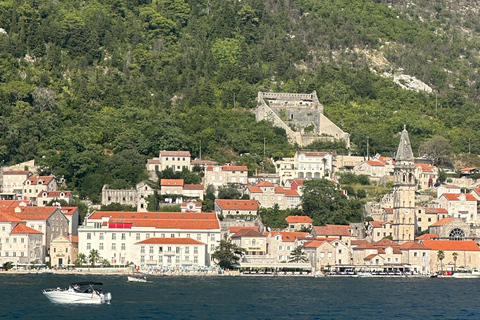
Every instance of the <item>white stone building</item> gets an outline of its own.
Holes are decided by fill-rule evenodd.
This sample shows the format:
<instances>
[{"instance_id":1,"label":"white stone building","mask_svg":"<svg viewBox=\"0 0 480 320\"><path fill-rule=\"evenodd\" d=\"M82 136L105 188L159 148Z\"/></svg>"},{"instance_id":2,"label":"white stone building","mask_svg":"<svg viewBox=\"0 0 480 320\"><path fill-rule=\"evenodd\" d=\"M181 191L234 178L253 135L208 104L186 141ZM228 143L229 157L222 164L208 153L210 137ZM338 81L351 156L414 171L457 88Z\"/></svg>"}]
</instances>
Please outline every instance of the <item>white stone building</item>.
<instances>
[{"instance_id":1,"label":"white stone building","mask_svg":"<svg viewBox=\"0 0 480 320\"><path fill-rule=\"evenodd\" d=\"M209 185L213 185L217 189L221 186L225 186L230 183L243 185L247 184L248 174L248 168L245 166L235 166L208 166L205 170L204 185L206 189Z\"/></svg>"}]
</instances>

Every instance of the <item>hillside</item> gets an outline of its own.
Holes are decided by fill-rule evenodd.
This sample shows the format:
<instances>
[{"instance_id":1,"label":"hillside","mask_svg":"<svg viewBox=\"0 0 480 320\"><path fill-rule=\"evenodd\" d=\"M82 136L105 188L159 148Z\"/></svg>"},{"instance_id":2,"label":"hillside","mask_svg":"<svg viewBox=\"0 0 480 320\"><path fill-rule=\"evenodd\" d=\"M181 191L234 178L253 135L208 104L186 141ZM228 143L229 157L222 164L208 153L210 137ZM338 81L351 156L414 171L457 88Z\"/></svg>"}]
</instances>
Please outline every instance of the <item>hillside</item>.
<instances>
[{"instance_id":1,"label":"hillside","mask_svg":"<svg viewBox=\"0 0 480 320\"><path fill-rule=\"evenodd\" d=\"M391 154L398 145L398 132L407 124L415 153L421 143L438 134L447 138L454 152L480 153L480 139L476 134L480 121L478 104L479 26L478 11L469 2L377 1L249 0L243 1L139 0L135 1L119 0L83 1L8 0L0 3L0 159L7 165L36 157L46 172L65 176L70 188L97 202L103 183L125 188L145 178L144 162L163 149L185 149L198 157L202 146L202 157L222 161L235 161L257 168L262 168L264 140L267 158L292 155L296 148L287 143L285 132L265 122L255 124L253 112L257 91L308 92L316 90L329 118L351 135L354 153L366 154L367 136L371 153ZM426 91L415 91L402 88L413 77L425 84ZM344 152L341 145L331 146L317 145L309 147L334 149Z\"/></svg>"}]
</instances>

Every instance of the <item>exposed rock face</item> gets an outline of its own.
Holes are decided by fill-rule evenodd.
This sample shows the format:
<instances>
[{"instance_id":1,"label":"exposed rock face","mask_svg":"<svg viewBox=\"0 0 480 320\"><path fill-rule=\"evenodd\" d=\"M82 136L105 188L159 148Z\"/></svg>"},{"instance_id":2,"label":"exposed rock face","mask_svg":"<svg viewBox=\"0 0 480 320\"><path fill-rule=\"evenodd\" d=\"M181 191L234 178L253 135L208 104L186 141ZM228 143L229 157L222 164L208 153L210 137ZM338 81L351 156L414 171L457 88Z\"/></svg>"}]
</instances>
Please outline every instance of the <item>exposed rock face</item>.
<instances>
[{"instance_id":1,"label":"exposed rock face","mask_svg":"<svg viewBox=\"0 0 480 320\"><path fill-rule=\"evenodd\" d=\"M412 76L401 74L403 75L397 75L393 77L393 81L399 85L401 87L405 89L417 91L416 92L424 91L428 93L432 93L432 88L426 84Z\"/></svg>"}]
</instances>

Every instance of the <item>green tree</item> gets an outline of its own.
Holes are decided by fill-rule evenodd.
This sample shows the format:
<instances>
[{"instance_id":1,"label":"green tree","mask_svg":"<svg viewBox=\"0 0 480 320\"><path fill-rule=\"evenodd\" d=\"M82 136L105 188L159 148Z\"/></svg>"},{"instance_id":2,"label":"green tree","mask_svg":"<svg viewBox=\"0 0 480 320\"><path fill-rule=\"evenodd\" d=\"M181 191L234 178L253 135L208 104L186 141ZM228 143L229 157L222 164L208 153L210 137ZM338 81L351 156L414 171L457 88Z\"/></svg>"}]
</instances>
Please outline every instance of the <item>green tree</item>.
<instances>
[{"instance_id":1,"label":"green tree","mask_svg":"<svg viewBox=\"0 0 480 320\"><path fill-rule=\"evenodd\" d=\"M439 250L437 253L437 259L440 260L441 267L441 271L443 274L443 259L445 258L445 254L443 250Z\"/></svg>"},{"instance_id":2,"label":"green tree","mask_svg":"<svg viewBox=\"0 0 480 320\"><path fill-rule=\"evenodd\" d=\"M227 186L219 186L218 191L218 199L239 199L242 195L238 188L236 184L229 183Z\"/></svg>"},{"instance_id":3,"label":"green tree","mask_svg":"<svg viewBox=\"0 0 480 320\"><path fill-rule=\"evenodd\" d=\"M294 263L301 262L307 262L308 260L308 259L304 251L302 246L299 246L297 247L291 251L289 259L289 262L296 262Z\"/></svg>"},{"instance_id":4,"label":"green tree","mask_svg":"<svg viewBox=\"0 0 480 320\"><path fill-rule=\"evenodd\" d=\"M80 267L85 263L87 262L87 258L84 253L80 253L77 255L77 259L75 260L75 264L76 266L80 266Z\"/></svg>"},{"instance_id":5,"label":"green tree","mask_svg":"<svg viewBox=\"0 0 480 320\"><path fill-rule=\"evenodd\" d=\"M439 135L435 135L430 139L421 144L419 148L419 154L424 155L433 161L436 166L443 166L452 164L450 158L452 154L452 148L448 139Z\"/></svg>"},{"instance_id":6,"label":"green tree","mask_svg":"<svg viewBox=\"0 0 480 320\"><path fill-rule=\"evenodd\" d=\"M242 256L246 250L232 243L225 239L223 239L216 248L215 252L212 254L212 258L218 266L219 265L222 269L230 268L229 269L239 261L241 256Z\"/></svg>"},{"instance_id":7,"label":"green tree","mask_svg":"<svg viewBox=\"0 0 480 320\"><path fill-rule=\"evenodd\" d=\"M89 254L89 256L88 258L90 263L92 267L99 261L100 261L101 258L99 253L98 250L94 249L92 249Z\"/></svg>"}]
</instances>

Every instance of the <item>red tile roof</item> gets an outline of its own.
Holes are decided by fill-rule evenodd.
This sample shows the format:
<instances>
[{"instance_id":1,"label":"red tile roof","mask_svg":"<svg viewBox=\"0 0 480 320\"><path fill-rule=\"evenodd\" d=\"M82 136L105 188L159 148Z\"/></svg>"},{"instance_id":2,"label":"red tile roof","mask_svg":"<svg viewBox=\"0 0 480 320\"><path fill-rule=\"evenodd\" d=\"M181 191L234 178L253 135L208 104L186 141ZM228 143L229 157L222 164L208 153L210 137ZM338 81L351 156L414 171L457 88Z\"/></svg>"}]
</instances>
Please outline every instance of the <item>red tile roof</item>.
<instances>
[{"instance_id":1,"label":"red tile roof","mask_svg":"<svg viewBox=\"0 0 480 320\"><path fill-rule=\"evenodd\" d=\"M431 249L422 244L417 242L407 242L403 244L400 247L401 250L428 250Z\"/></svg>"},{"instance_id":2,"label":"red tile roof","mask_svg":"<svg viewBox=\"0 0 480 320\"><path fill-rule=\"evenodd\" d=\"M161 186L183 186L184 182L184 180L182 179L161 179Z\"/></svg>"},{"instance_id":3,"label":"red tile roof","mask_svg":"<svg viewBox=\"0 0 480 320\"><path fill-rule=\"evenodd\" d=\"M270 183L272 182L267 181L263 181L259 183L254 186L261 187L274 187L274 184Z\"/></svg>"},{"instance_id":4,"label":"red tile roof","mask_svg":"<svg viewBox=\"0 0 480 320\"><path fill-rule=\"evenodd\" d=\"M259 230L259 227L257 226L230 226L229 228L229 232L231 233L235 233L241 230L242 229L251 229L257 231Z\"/></svg>"},{"instance_id":5,"label":"red tile roof","mask_svg":"<svg viewBox=\"0 0 480 320\"><path fill-rule=\"evenodd\" d=\"M222 166L222 170L225 171L248 171L248 168L245 166Z\"/></svg>"},{"instance_id":6,"label":"red tile roof","mask_svg":"<svg viewBox=\"0 0 480 320\"><path fill-rule=\"evenodd\" d=\"M0 213L0 222L25 222L25 221L14 216L6 213Z\"/></svg>"},{"instance_id":7,"label":"red tile roof","mask_svg":"<svg viewBox=\"0 0 480 320\"><path fill-rule=\"evenodd\" d=\"M203 190L204 186L201 184L184 184L183 187L184 190Z\"/></svg>"},{"instance_id":8,"label":"red tile roof","mask_svg":"<svg viewBox=\"0 0 480 320\"><path fill-rule=\"evenodd\" d=\"M353 246L357 246L365 244L369 244L370 243L366 240L362 239L360 240L351 240L351 245Z\"/></svg>"},{"instance_id":9,"label":"red tile roof","mask_svg":"<svg viewBox=\"0 0 480 320\"><path fill-rule=\"evenodd\" d=\"M313 241L306 242L303 246L306 248L316 248L320 246L327 241L323 240L311 240Z\"/></svg>"},{"instance_id":10,"label":"red tile roof","mask_svg":"<svg viewBox=\"0 0 480 320\"><path fill-rule=\"evenodd\" d=\"M478 169L476 167L472 167L470 168L464 168L459 171L462 172L467 172Z\"/></svg>"},{"instance_id":11,"label":"red tile roof","mask_svg":"<svg viewBox=\"0 0 480 320\"><path fill-rule=\"evenodd\" d=\"M303 154L307 157L324 157L326 155L331 154L328 152L321 152L303 151L297 151L298 154Z\"/></svg>"},{"instance_id":12,"label":"red tile roof","mask_svg":"<svg viewBox=\"0 0 480 320\"><path fill-rule=\"evenodd\" d=\"M309 234L308 232L293 232L279 231L278 231L271 232L271 235L274 236L278 234L280 234L282 237L282 241L288 242L292 242L295 241L296 238L300 238L305 236Z\"/></svg>"},{"instance_id":13,"label":"red tile roof","mask_svg":"<svg viewBox=\"0 0 480 320\"><path fill-rule=\"evenodd\" d=\"M72 243L78 243L78 236L70 236L72 235L66 237L70 239Z\"/></svg>"},{"instance_id":14,"label":"red tile roof","mask_svg":"<svg viewBox=\"0 0 480 320\"><path fill-rule=\"evenodd\" d=\"M255 230L247 228L243 228L231 236L232 238L245 237L267 237Z\"/></svg>"},{"instance_id":15,"label":"red tile roof","mask_svg":"<svg viewBox=\"0 0 480 320\"><path fill-rule=\"evenodd\" d=\"M318 236L349 236L351 235L348 229L352 229L353 228L349 225L331 225L327 224L326 226L315 226L313 227L315 231Z\"/></svg>"},{"instance_id":16,"label":"red tile roof","mask_svg":"<svg viewBox=\"0 0 480 320\"><path fill-rule=\"evenodd\" d=\"M469 194L457 193L443 193L441 196L445 197L447 200L454 201L458 201L460 196L463 195L465 195L466 199L466 201L477 201L477 200L472 194L468 193Z\"/></svg>"},{"instance_id":17,"label":"red tile roof","mask_svg":"<svg viewBox=\"0 0 480 320\"><path fill-rule=\"evenodd\" d=\"M163 150L161 151L160 152L160 156L168 156L185 157L190 157L190 152L188 151L169 151Z\"/></svg>"},{"instance_id":18,"label":"red tile roof","mask_svg":"<svg viewBox=\"0 0 480 320\"><path fill-rule=\"evenodd\" d=\"M285 196L296 197L300 197L297 191L296 190L286 189L282 187L275 187L275 193L278 194L285 194Z\"/></svg>"},{"instance_id":19,"label":"red tile roof","mask_svg":"<svg viewBox=\"0 0 480 320\"><path fill-rule=\"evenodd\" d=\"M39 207L25 206L27 207L7 208L0 208L0 212L13 216L19 219L26 220L45 220L53 214L58 207L53 207L49 206L45 207ZM15 212L16 208L21 208L21 212Z\"/></svg>"},{"instance_id":20,"label":"red tile roof","mask_svg":"<svg viewBox=\"0 0 480 320\"><path fill-rule=\"evenodd\" d=\"M416 237L415 240L427 240L435 238L438 238L438 235L436 234L423 234L423 235Z\"/></svg>"},{"instance_id":21,"label":"red tile roof","mask_svg":"<svg viewBox=\"0 0 480 320\"><path fill-rule=\"evenodd\" d=\"M215 202L222 210L257 210L258 208L258 201L254 200L229 199L216 199Z\"/></svg>"},{"instance_id":22,"label":"red tile roof","mask_svg":"<svg viewBox=\"0 0 480 320\"><path fill-rule=\"evenodd\" d=\"M11 207L16 208L14 207L20 206L20 205L22 202L28 205L30 201L18 200L0 200L0 208L7 208Z\"/></svg>"},{"instance_id":23,"label":"red tile roof","mask_svg":"<svg viewBox=\"0 0 480 320\"><path fill-rule=\"evenodd\" d=\"M413 164L417 167L420 167L422 170L422 172L432 172L435 168L435 166L433 166L426 164L418 163Z\"/></svg>"},{"instance_id":24,"label":"red tile roof","mask_svg":"<svg viewBox=\"0 0 480 320\"><path fill-rule=\"evenodd\" d=\"M442 240L423 240L423 244L433 250L462 251L480 251L480 249L477 244L473 241L464 241Z\"/></svg>"},{"instance_id":25,"label":"red tile roof","mask_svg":"<svg viewBox=\"0 0 480 320\"><path fill-rule=\"evenodd\" d=\"M142 241L136 242L136 244L168 244L193 245L205 245L204 243L194 239L190 238L149 238Z\"/></svg>"},{"instance_id":26,"label":"red tile roof","mask_svg":"<svg viewBox=\"0 0 480 320\"><path fill-rule=\"evenodd\" d=\"M378 255L376 254L371 254L367 256L363 259L366 260L370 260L374 258L374 257Z\"/></svg>"},{"instance_id":27,"label":"red tile roof","mask_svg":"<svg viewBox=\"0 0 480 320\"><path fill-rule=\"evenodd\" d=\"M286 219L287 222L290 223L312 223L313 221L310 217L306 216L288 216Z\"/></svg>"},{"instance_id":28,"label":"red tile roof","mask_svg":"<svg viewBox=\"0 0 480 320\"><path fill-rule=\"evenodd\" d=\"M171 220L180 219L191 219L204 220L208 219L213 220L217 220L216 213L209 213L201 212L203 213L175 212L132 212L110 211L94 211L87 219L102 219L102 217L109 217L115 219L127 219L131 220L140 219L167 219Z\"/></svg>"},{"instance_id":29,"label":"red tile roof","mask_svg":"<svg viewBox=\"0 0 480 320\"><path fill-rule=\"evenodd\" d=\"M385 166L385 163L381 161L377 160L368 160L370 161L366 161L369 165L374 166Z\"/></svg>"},{"instance_id":30,"label":"red tile roof","mask_svg":"<svg viewBox=\"0 0 480 320\"><path fill-rule=\"evenodd\" d=\"M125 225L131 225L131 227L150 227L158 229L180 229L185 230L190 229L194 230L196 229L201 230L218 229L220 228L218 220L206 219L200 219L194 220L196 219L110 219L109 224L109 228L125 228Z\"/></svg>"},{"instance_id":31,"label":"red tile roof","mask_svg":"<svg viewBox=\"0 0 480 320\"><path fill-rule=\"evenodd\" d=\"M364 243L357 246L352 249L356 250L373 249L378 249L378 247L373 245L373 244L366 242L368 243Z\"/></svg>"},{"instance_id":32,"label":"red tile roof","mask_svg":"<svg viewBox=\"0 0 480 320\"><path fill-rule=\"evenodd\" d=\"M201 207L202 205L202 203L200 202L182 202L182 205L180 206L185 207L190 203L192 203L197 207Z\"/></svg>"},{"instance_id":33,"label":"red tile roof","mask_svg":"<svg viewBox=\"0 0 480 320\"><path fill-rule=\"evenodd\" d=\"M393 214L393 208L383 208L384 211L388 214Z\"/></svg>"},{"instance_id":34,"label":"red tile roof","mask_svg":"<svg viewBox=\"0 0 480 320\"><path fill-rule=\"evenodd\" d=\"M260 187L254 186L248 186L248 188L246 189L248 189L250 193L263 193L262 189Z\"/></svg>"},{"instance_id":35,"label":"red tile roof","mask_svg":"<svg viewBox=\"0 0 480 320\"><path fill-rule=\"evenodd\" d=\"M425 213L428 214L432 214L445 213L445 214L449 212L446 209L442 208L425 207Z\"/></svg>"},{"instance_id":36,"label":"red tile roof","mask_svg":"<svg viewBox=\"0 0 480 320\"><path fill-rule=\"evenodd\" d=\"M43 233L39 231L22 224L17 224L13 229L11 232L11 234L43 234Z\"/></svg>"},{"instance_id":37,"label":"red tile roof","mask_svg":"<svg viewBox=\"0 0 480 320\"><path fill-rule=\"evenodd\" d=\"M158 158L154 158L152 159L147 159L147 163L150 164L160 164L160 159Z\"/></svg>"},{"instance_id":38,"label":"red tile roof","mask_svg":"<svg viewBox=\"0 0 480 320\"><path fill-rule=\"evenodd\" d=\"M66 207L60 207L61 212L66 216L70 216L74 214L78 209L78 207L70 207L64 206Z\"/></svg>"},{"instance_id":39,"label":"red tile roof","mask_svg":"<svg viewBox=\"0 0 480 320\"><path fill-rule=\"evenodd\" d=\"M382 226L387 222L379 221L370 221L369 223L375 228L382 228Z\"/></svg>"},{"instance_id":40,"label":"red tile roof","mask_svg":"<svg viewBox=\"0 0 480 320\"><path fill-rule=\"evenodd\" d=\"M375 245L373 246L385 248L390 246L391 247L396 247L400 246L400 244L389 239L385 238L371 244Z\"/></svg>"},{"instance_id":41,"label":"red tile roof","mask_svg":"<svg viewBox=\"0 0 480 320\"><path fill-rule=\"evenodd\" d=\"M27 179L30 180L32 185L38 185L39 183L39 181L41 181L43 185L47 185L55 178L52 176L40 176L34 175L36 176L31 176Z\"/></svg>"},{"instance_id":42,"label":"red tile roof","mask_svg":"<svg viewBox=\"0 0 480 320\"><path fill-rule=\"evenodd\" d=\"M60 197L62 193L64 194L63 197L70 197L70 196L72 193L72 191L41 191L38 195L38 197L44 197L44 193L46 197L56 198Z\"/></svg>"},{"instance_id":43,"label":"red tile roof","mask_svg":"<svg viewBox=\"0 0 480 320\"><path fill-rule=\"evenodd\" d=\"M438 221L432 225L431 225L432 227L441 226L445 225L451 222L456 219L453 217L447 217L445 218L444 218Z\"/></svg>"}]
</instances>

